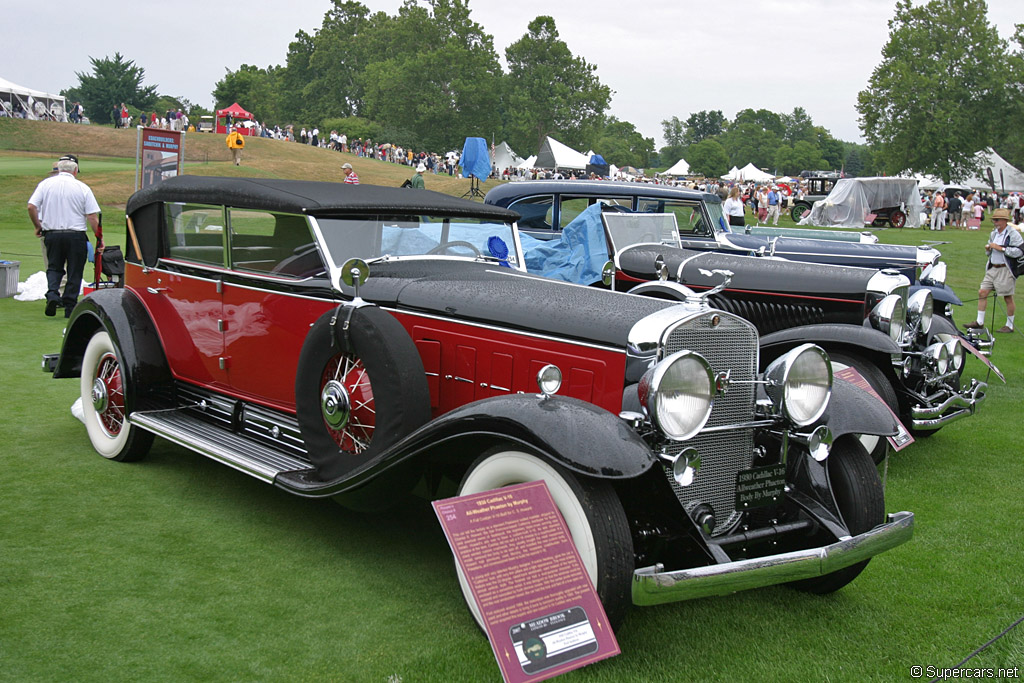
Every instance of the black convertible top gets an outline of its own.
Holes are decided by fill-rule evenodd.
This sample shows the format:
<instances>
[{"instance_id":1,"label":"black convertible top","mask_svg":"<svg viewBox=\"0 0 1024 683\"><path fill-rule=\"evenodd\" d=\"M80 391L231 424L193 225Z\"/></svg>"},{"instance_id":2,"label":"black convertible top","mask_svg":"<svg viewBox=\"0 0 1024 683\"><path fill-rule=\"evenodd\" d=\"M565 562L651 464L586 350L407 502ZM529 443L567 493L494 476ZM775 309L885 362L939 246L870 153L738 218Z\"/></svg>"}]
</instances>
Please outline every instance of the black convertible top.
<instances>
[{"instance_id":1,"label":"black convertible top","mask_svg":"<svg viewBox=\"0 0 1024 683\"><path fill-rule=\"evenodd\" d=\"M518 220L519 214L513 211L457 198L432 191L369 185L350 185L342 183L275 179L211 177L185 175L166 179L153 186L135 193L128 201L126 211L129 215L148 205L160 202L185 202L313 215L339 213L393 213L433 214L457 217L477 217L508 221Z\"/></svg>"}]
</instances>

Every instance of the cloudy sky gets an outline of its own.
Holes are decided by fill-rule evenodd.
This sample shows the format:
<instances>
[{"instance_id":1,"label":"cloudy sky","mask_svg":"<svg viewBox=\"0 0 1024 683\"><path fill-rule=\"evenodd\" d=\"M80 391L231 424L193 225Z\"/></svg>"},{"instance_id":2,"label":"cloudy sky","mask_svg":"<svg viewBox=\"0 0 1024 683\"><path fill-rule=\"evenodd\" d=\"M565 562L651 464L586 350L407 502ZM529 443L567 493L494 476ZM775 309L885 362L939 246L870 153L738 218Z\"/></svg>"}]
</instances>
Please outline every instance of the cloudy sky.
<instances>
[{"instance_id":1,"label":"cloudy sky","mask_svg":"<svg viewBox=\"0 0 1024 683\"><path fill-rule=\"evenodd\" d=\"M573 53L596 65L599 78L614 91L610 114L631 122L661 147L661 121L675 115L682 119L699 110L720 109L730 119L743 108L763 108L782 113L801 107L840 140L861 140L855 107L857 92L865 87L886 39L896 0L734 0L725 4L674 0L470 0L472 18L492 35L499 56L526 32L527 24L539 14L553 15L560 35ZM330 5L329 0L222 2L206 0L97 0L71 3L14 2L5 7L0 39L5 51L0 64L0 77L27 87L54 92L77 84L76 72L90 72L89 57L112 56L116 50L146 69L145 84L157 84L159 93L185 97L210 108L214 83L243 63L265 66L284 63L289 43L299 29L314 33ZM1012 34L1014 21L1024 21L1020 0L989 0L989 19L1006 39ZM401 0L362 0L372 10L395 14ZM515 150L525 156L536 150ZM465 132L490 137L484 131Z\"/></svg>"}]
</instances>

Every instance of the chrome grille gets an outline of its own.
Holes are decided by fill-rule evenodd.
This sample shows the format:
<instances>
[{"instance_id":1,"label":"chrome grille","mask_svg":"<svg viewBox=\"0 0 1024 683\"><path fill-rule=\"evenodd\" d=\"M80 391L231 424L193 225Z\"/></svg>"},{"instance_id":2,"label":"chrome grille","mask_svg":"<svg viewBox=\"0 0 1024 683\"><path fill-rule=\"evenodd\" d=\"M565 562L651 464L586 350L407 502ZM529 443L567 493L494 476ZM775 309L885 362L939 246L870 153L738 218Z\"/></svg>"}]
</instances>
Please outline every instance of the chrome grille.
<instances>
[{"instance_id":1,"label":"chrome grille","mask_svg":"<svg viewBox=\"0 0 1024 683\"><path fill-rule=\"evenodd\" d=\"M745 423L754 419L758 354L758 336L753 326L740 318L720 311L708 311L667 329L661 344L661 358L682 350L691 350L700 354L709 362L714 373L730 371L731 383L726 394L715 400L706 428ZM684 443L670 443L667 448L672 455L687 447L695 447L701 457L701 466L693 484L687 487L679 487L668 472L668 478L679 501L687 511L701 503L709 504L715 512L716 524L712 535L725 533L735 525L741 514L735 510L735 489L737 472L751 467L753 459L753 429L738 429L712 433L703 433Z\"/></svg>"},{"instance_id":2,"label":"chrome grille","mask_svg":"<svg viewBox=\"0 0 1024 683\"><path fill-rule=\"evenodd\" d=\"M715 518L714 536L728 532L739 520L742 513L735 509L735 490L737 473L752 466L753 456L753 429L747 428L709 434L700 434L686 443L670 443L666 449L673 456L688 447L695 447L701 456L701 465L691 485L686 487L679 486L672 476L670 468L665 468L666 476L677 498L688 513L699 504L708 504L714 512Z\"/></svg>"}]
</instances>

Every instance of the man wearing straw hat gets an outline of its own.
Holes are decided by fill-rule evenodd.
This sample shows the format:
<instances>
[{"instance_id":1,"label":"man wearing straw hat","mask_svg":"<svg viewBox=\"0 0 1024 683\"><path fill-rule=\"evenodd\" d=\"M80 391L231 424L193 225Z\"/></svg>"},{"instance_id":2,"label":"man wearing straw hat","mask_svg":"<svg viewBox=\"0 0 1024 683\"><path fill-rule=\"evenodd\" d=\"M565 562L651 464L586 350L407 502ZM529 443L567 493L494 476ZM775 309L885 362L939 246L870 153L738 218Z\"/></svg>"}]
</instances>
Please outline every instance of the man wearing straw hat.
<instances>
[{"instance_id":1,"label":"man wearing straw hat","mask_svg":"<svg viewBox=\"0 0 1024 683\"><path fill-rule=\"evenodd\" d=\"M1024 239L1019 232L1007 227L1011 216L1009 209L1000 208L993 211L992 218L995 228L991 233L989 243L985 246L988 256L985 275L980 286L976 321L964 325L969 329L979 329L984 327L984 318L989 294L994 290L998 296L1003 296L1006 304L1007 318L1006 324L995 332L1004 333L1013 332L1014 326L1015 304L1014 298L1015 288L1015 279L1007 265L1007 258L1017 259L1021 256Z\"/></svg>"}]
</instances>

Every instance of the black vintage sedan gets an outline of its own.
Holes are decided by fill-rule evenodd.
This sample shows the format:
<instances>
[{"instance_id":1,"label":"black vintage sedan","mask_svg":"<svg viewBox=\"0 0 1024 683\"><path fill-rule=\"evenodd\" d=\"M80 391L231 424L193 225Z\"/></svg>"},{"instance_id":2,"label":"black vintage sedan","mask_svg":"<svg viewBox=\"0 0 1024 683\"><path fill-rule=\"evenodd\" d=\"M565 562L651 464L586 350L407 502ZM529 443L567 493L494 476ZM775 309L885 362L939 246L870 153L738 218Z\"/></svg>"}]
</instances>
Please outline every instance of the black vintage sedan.
<instances>
[{"instance_id":1,"label":"black vintage sedan","mask_svg":"<svg viewBox=\"0 0 1024 683\"><path fill-rule=\"evenodd\" d=\"M612 285L621 290L674 301L707 299L712 306L738 314L753 323L760 333L762 367L798 344L814 343L828 350L835 368L854 367L915 434L926 436L950 422L972 415L984 400L987 384L974 380L961 387L965 354L961 334L947 318L934 315L932 295L925 287L911 293L909 279L895 271L806 263L775 257L688 250L681 246L675 213L624 213L614 206L592 205L570 223L556 240L539 240L526 234L520 236L528 271L585 285L599 284L606 261L612 272ZM864 441L876 462L887 453L886 441L869 437ZM983 344L974 338L967 343Z\"/></svg>"},{"instance_id":2,"label":"black vintage sedan","mask_svg":"<svg viewBox=\"0 0 1024 683\"><path fill-rule=\"evenodd\" d=\"M709 193L651 184L601 181L526 181L506 183L489 190L484 203L518 211L522 216L519 225L521 230L542 239L553 237L589 206L597 201L637 212L676 213L682 247L692 250L739 254L759 254L783 257L795 261L862 267L874 269L893 268L907 276L915 287L924 286L932 292L936 314L951 317L948 307L963 304L952 289L945 285L946 267L937 248L925 245L918 247L790 237L770 237L731 230L723 215L720 197Z\"/></svg>"},{"instance_id":3,"label":"black vintage sedan","mask_svg":"<svg viewBox=\"0 0 1024 683\"><path fill-rule=\"evenodd\" d=\"M127 204L128 245L124 288L98 290L81 301L71 316L54 376L80 381L86 431L93 448L110 461L143 458L155 437L167 439L298 496L332 496L352 506L377 507L414 488L439 496L475 493L526 481L545 480L613 622L621 618L629 604L648 605L780 583L819 593L839 589L862 571L869 558L912 537L912 513L886 514L879 474L855 434L894 434L894 420L874 397L833 376L827 354L814 344L798 345L758 372L758 330L741 317L697 301L678 303L556 282L524 273L512 211L418 190L296 181L181 176L136 193Z\"/></svg>"}]
</instances>

